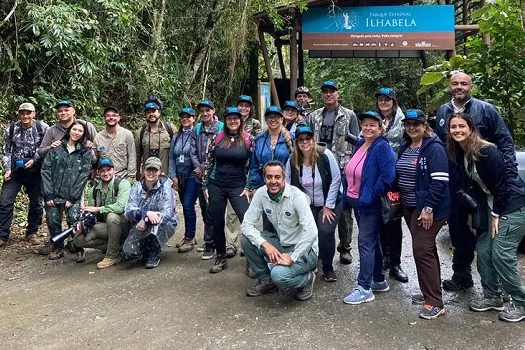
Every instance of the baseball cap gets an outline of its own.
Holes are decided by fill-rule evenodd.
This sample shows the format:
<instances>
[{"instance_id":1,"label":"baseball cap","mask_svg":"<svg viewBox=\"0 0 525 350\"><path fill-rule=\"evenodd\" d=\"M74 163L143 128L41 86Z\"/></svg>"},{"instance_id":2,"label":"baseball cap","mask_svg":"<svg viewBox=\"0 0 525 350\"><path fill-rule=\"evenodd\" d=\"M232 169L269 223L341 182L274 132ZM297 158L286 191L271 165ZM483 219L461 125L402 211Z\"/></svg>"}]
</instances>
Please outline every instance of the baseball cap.
<instances>
[{"instance_id":1,"label":"baseball cap","mask_svg":"<svg viewBox=\"0 0 525 350\"><path fill-rule=\"evenodd\" d=\"M151 101L149 101L145 103L144 107L144 111L151 110L161 110L161 108L159 104L155 102Z\"/></svg>"},{"instance_id":2,"label":"baseball cap","mask_svg":"<svg viewBox=\"0 0 525 350\"><path fill-rule=\"evenodd\" d=\"M57 109L60 107L66 106L67 107L73 107L74 109L74 103L70 100L59 100L55 106L56 110Z\"/></svg>"},{"instance_id":3,"label":"baseball cap","mask_svg":"<svg viewBox=\"0 0 525 350\"><path fill-rule=\"evenodd\" d=\"M311 95L309 90L306 86L302 86L300 87L299 87L295 90L294 97L297 97L297 95L302 93L305 94L306 94L311 97Z\"/></svg>"},{"instance_id":4,"label":"baseball cap","mask_svg":"<svg viewBox=\"0 0 525 350\"><path fill-rule=\"evenodd\" d=\"M376 111L370 110L369 111L359 114L358 119L362 121L363 119L368 118L375 119L379 121L382 121L382 118Z\"/></svg>"},{"instance_id":5,"label":"baseball cap","mask_svg":"<svg viewBox=\"0 0 525 350\"><path fill-rule=\"evenodd\" d=\"M393 89L388 87L381 87L375 95L376 98L382 95L385 96L386 96L394 100L396 100L396 95Z\"/></svg>"},{"instance_id":6,"label":"baseball cap","mask_svg":"<svg viewBox=\"0 0 525 350\"><path fill-rule=\"evenodd\" d=\"M338 87L336 82L332 80L326 80L328 81L324 81L321 86L321 90L326 87L332 88L336 90L338 90Z\"/></svg>"},{"instance_id":7,"label":"baseball cap","mask_svg":"<svg viewBox=\"0 0 525 350\"><path fill-rule=\"evenodd\" d=\"M299 113L299 106L296 101L290 100L288 101L286 101L283 106L283 110L287 108L291 108L296 109Z\"/></svg>"},{"instance_id":8,"label":"baseball cap","mask_svg":"<svg viewBox=\"0 0 525 350\"><path fill-rule=\"evenodd\" d=\"M116 114L120 114L119 110L116 107L112 106L107 106L104 110L103 112L104 116L107 112L112 111L116 113Z\"/></svg>"},{"instance_id":9,"label":"baseball cap","mask_svg":"<svg viewBox=\"0 0 525 350\"><path fill-rule=\"evenodd\" d=\"M162 168L162 164L161 160L157 157L149 157L146 161L144 165L144 169L154 168L158 170L159 170Z\"/></svg>"},{"instance_id":10,"label":"baseball cap","mask_svg":"<svg viewBox=\"0 0 525 350\"><path fill-rule=\"evenodd\" d=\"M245 95L241 95L239 98L238 102L236 103L239 104L241 102L246 102L250 104L251 105L253 105L253 100L251 96Z\"/></svg>"},{"instance_id":11,"label":"baseball cap","mask_svg":"<svg viewBox=\"0 0 525 350\"><path fill-rule=\"evenodd\" d=\"M114 167L113 163L109 157L104 157L100 158L97 164L97 170L101 170L99 169L106 166L110 167L114 168Z\"/></svg>"},{"instance_id":12,"label":"baseball cap","mask_svg":"<svg viewBox=\"0 0 525 350\"><path fill-rule=\"evenodd\" d=\"M283 116L281 109L278 106L274 105L270 105L266 110L264 115L266 119L269 115L276 114L280 116L280 117L284 117Z\"/></svg>"},{"instance_id":13,"label":"baseball cap","mask_svg":"<svg viewBox=\"0 0 525 350\"><path fill-rule=\"evenodd\" d=\"M295 138L297 141L299 136L304 134L309 135L314 138L314 134L312 130L307 124L303 123L299 123L296 127L295 132Z\"/></svg>"},{"instance_id":14,"label":"baseball cap","mask_svg":"<svg viewBox=\"0 0 525 350\"><path fill-rule=\"evenodd\" d=\"M185 107L181 109L178 114L180 118L183 114L191 115L189 116L195 116L196 114L194 110L190 107Z\"/></svg>"},{"instance_id":15,"label":"baseball cap","mask_svg":"<svg viewBox=\"0 0 525 350\"><path fill-rule=\"evenodd\" d=\"M236 106L229 106L231 107L227 107L224 114L224 118L225 118L230 115L238 115L236 116L243 117Z\"/></svg>"},{"instance_id":16,"label":"baseball cap","mask_svg":"<svg viewBox=\"0 0 525 350\"><path fill-rule=\"evenodd\" d=\"M413 120L421 123L425 123L427 121L427 117L424 112L418 109L407 109L405 113L405 117L402 121L403 123L407 121Z\"/></svg>"},{"instance_id":17,"label":"baseball cap","mask_svg":"<svg viewBox=\"0 0 525 350\"><path fill-rule=\"evenodd\" d=\"M21 111L26 111L35 112L35 106L31 103L26 102L21 104L18 109L19 113Z\"/></svg>"},{"instance_id":18,"label":"baseball cap","mask_svg":"<svg viewBox=\"0 0 525 350\"><path fill-rule=\"evenodd\" d=\"M212 109L215 109L213 102L209 99L202 99L197 106L197 109L200 109L202 107L208 107Z\"/></svg>"}]
</instances>

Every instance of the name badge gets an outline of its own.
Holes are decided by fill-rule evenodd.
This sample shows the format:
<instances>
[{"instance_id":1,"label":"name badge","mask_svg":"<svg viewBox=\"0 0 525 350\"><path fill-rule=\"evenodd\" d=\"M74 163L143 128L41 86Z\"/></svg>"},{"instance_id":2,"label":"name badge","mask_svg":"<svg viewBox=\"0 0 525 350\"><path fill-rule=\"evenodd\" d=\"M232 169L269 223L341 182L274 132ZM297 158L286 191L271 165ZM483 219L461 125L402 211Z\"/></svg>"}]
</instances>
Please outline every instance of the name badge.
<instances>
[{"instance_id":1,"label":"name badge","mask_svg":"<svg viewBox=\"0 0 525 350\"><path fill-rule=\"evenodd\" d=\"M179 157L179 163L184 163L185 159L184 155L182 153Z\"/></svg>"},{"instance_id":2,"label":"name badge","mask_svg":"<svg viewBox=\"0 0 525 350\"><path fill-rule=\"evenodd\" d=\"M265 209L265 211L267 214L271 214L272 213L271 209Z\"/></svg>"}]
</instances>

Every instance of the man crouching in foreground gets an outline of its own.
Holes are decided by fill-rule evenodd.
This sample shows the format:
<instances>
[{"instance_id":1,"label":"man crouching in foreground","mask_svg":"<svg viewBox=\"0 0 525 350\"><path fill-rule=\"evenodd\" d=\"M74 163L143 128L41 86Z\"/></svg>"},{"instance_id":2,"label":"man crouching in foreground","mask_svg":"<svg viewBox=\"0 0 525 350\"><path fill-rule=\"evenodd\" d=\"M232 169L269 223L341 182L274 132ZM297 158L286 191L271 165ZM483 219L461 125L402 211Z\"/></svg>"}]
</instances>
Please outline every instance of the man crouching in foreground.
<instances>
[{"instance_id":1,"label":"man crouching in foreground","mask_svg":"<svg viewBox=\"0 0 525 350\"><path fill-rule=\"evenodd\" d=\"M285 183L285 174L284 165L277 161L270 161L265 165L263 170L265 185L256 192L246 213L242 225L243 236L241 242L244 251L248 262L255 274L257 282L247 290L246 295L256 297L280 289L284 291L296 290L295 299L302 301L312 298L315 275L312 271L316 266L318 258L318 234L316 225L310 209L310 200L300 189ZM264 212L276 231L276 233L256 230L256 226Z\"/></svg>"}]
</instances>

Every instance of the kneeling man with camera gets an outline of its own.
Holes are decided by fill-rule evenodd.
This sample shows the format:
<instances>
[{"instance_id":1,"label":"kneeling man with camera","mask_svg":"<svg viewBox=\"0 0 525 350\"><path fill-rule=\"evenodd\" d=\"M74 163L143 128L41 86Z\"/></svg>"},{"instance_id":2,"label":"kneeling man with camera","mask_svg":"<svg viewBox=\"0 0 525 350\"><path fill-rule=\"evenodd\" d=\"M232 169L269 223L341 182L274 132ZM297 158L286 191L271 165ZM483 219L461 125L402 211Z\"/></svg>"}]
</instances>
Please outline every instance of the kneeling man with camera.
<instances>
[{"instance_id":1,"label":"kneeling man with camera","mask_svg":"<svg viewBox=\"0 0 525 350\"><path fill-rule=\"evenodd\" d=\"M270 161L264 166L263 171L265 186L257 190L243 220L242 227L243 236L241 242L247 260L257 279L257 283L247 290L247 295L253 297L272 292L278 289L285 291L293 291L297 300L303 301L311 298L315 279L314 271L318 258L318 233L316 224L310 208L310 198L299 189L291 185L285 183L285 174L284 165L277 161ZM256 227L264 212L277 232L260 232Z\"/></svg>"},{"instance_id":2,"label":"kneeling man with camera","mask_svg":"<svg viewBox=\"0 0 525 350\"><path fill-rule=\"evenodd\" d=\"M98 249L106 253L101 261L97 263L97 268L101 269L109 267L120 262L120 251L129 229L129 222L124 213L125 206L130 193L131 184L128 180L115 177L114 167L110 158L101 158L97 165L97 173L100 179L95 181L88 188L86 193L88 205L83 208L84 213L94 213L96 217L96 223L91 227L88 225L78 225L74 242L75 247L82 249L77 261L80 262L84 261L83 252L83 248L91 248Z\"/></svg>"}]
</instances>

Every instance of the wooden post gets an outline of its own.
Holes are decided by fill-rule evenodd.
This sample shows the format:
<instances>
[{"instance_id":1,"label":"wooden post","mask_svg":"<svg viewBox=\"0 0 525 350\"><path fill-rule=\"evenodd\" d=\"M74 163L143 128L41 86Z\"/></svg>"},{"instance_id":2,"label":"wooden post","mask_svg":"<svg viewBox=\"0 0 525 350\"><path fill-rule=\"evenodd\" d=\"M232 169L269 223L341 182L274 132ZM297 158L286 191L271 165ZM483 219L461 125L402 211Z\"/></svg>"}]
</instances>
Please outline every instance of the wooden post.
<instances>
[{"instance_id":1,"label":"wooden post","mask_svg":"<svg viewBox=\"0 0 525 350\"><path fill-rule=\"evenodd\" d=\"M290 36L290 98L295 95L293 94L297 88L298 72L297 37L297 32L295 14L295 9L290 9L290 13L293 17L291 25L292 25Z\"/></svg>"},{"instance_id":2,"label":"wooden post","mask_svg":"<svg viewBox=\"0 0 525 350\"><path fill-rule=\"evenodd\" d=\"M304 83L304 55L302 39L302 14L298 12L296 12L296 25L298 29L299 34L298 49L298 68L299 72L298 79L298 85L303 87Z\"/></svg>"},{"instance_id":3,"label":"wooden post","mask_svg":"<svg viewBox=\"0 0 525 350\"><path fill-rule=\"evenodd\" d=\"M283 58L282 49L282 45L279 41L279 43L276 43L276 47L279 65L281 73L281 77L282 79L286 79L286 72Z\"/></svg>"},{"instance_id":4,"label":"wooden post","mask_svg":"<svg viewBox=\"0 0 525 350\"><path fill-rule=\"evenodd\" d=\"M258 26L258 34L259 40L267 74L270 84L273 104L280 106L278 95L274 78L269 57L267 46L264 37L264 33L261 27L262 26Z\"/></svg>"}]
</instances>

